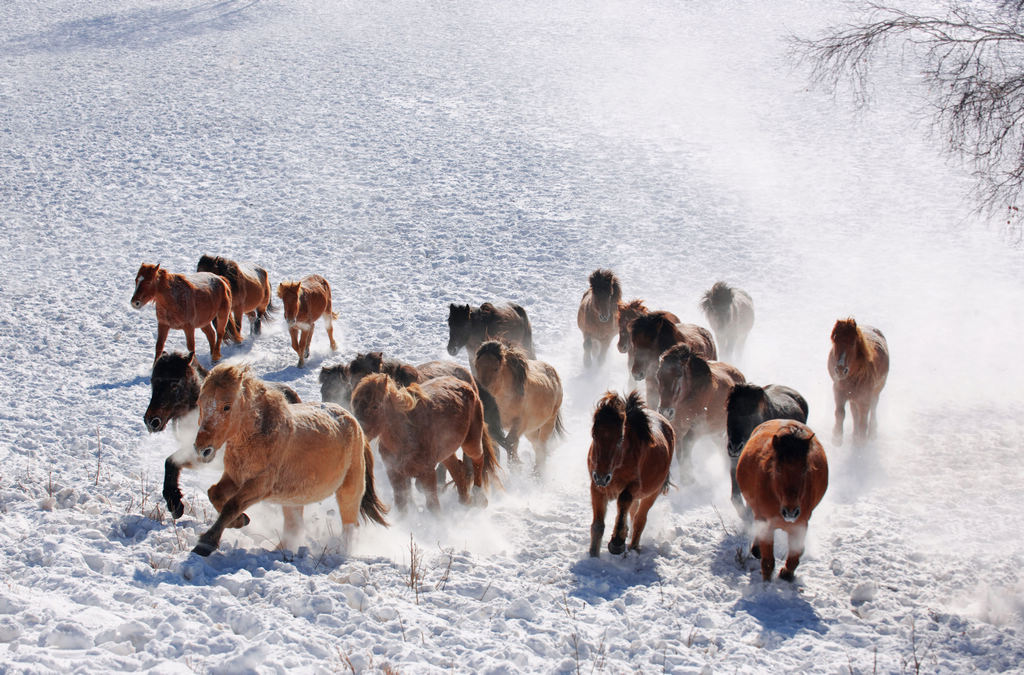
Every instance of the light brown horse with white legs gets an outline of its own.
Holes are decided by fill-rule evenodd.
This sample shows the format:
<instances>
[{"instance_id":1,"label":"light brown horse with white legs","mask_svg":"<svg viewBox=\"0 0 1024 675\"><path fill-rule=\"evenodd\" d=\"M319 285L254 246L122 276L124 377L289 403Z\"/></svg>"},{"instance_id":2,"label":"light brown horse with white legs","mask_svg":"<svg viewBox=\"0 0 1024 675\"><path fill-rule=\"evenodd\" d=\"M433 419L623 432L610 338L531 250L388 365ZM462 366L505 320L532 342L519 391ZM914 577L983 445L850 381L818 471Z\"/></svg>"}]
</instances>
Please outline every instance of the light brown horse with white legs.
<instances>
[{"instance_id":1,"label":"light brown horse with white legs","mask_svg":"<svg viewBox=\"0 0 1024 675\"><path fill-rule=\"evenodd\" d=\"M755 541L751 551L754 557L760 557L763 580L770 581L775 566L774 549L774 531L780 529L788 534L788 553L785 566L778 577L791 582L803 551L809 517L825 493L828 485L828 466L824 449L810 428L798 421L776 419L759 424L745 445L737 463L736 476L742 494L752 512L755 523Z\"/></svg>"},{"instance_id":2,"label":"light brown horse with white legs","mask_svg":"<svg viewBox=\"0 0 1024 675\"><path fill-rule=\"evenodd\" d=\"M842 445L846 403L849 402L854 419L853 426L854 440L859 443L870 437L874 437L877 431L877 417L876 412L880 394L885 385L889 369L889 353L886 339L879 329L869 326L858 326L853 318L837 320L831 334L832 345L828 359L828 370L832 379L835 404L835 423L833 431L833 444Z\"/></svg>"},{"instance_id":3,"label":"light brown horse with white legs","mask_svg":"<svg viewBox=\"0 0 1024 675\"><path fill-rule=\"evenodd\" d=\"M333 319L337 318L337 314L332 311L332 299L330 285L324 277L315 274L305 277L300 281L286 281L279 284L277 293L284 305L284 316L289 328L292 347L299 356L298 367L303 367L308 356L315 322L322 317L332 352L338 348L333 335Z\"/></svg>"},{"instance_id":4,"label":"light brown horse with white legs","mask_svg":"<svg viewBox=\"0 0 1024 675\"><path fill-rule=\"evenodd\" d=\"M206 557L218 547L224 528L244 525L240 520L245 509L262 500L282 505L284 513L282 548L293 548L301 534L303 506L334 495L338 505L346 550L360 516L386 526L386 508L377 497L373 475L373 458L368 441L356 419L337 404L288 403L284 395L256 378L246 366L221 364L210 371L201 388L198 401L199 427L194 447L200 461L209 462L223 445L224 474L208 491L209 499L220 514L211 528L201 536L193 551Z\"/></svg>"},{"instance_id":5,"label":"light brown horse with white legs","mask_svg":"<svg viewBox=\"0 0 1024 675\"><path fill-rule=\"evenodd\" d=\"M577 316L577 324L583 335L584 341L584 366L589 367L596 356L598 363L603 362L612 339L617 334L618 324L619 304L621 300L621 288L618 280L611 270L598 269L589 276L589 287L582 297Z\"/></svg>"},{"instance_id":6,"label":"light brown horse with white legs","mask_svg":"<svg viewBox=\"0 0 1024 675\"><path fill-rule=\"evenodd\" d=\"M658 496L667 492L675 437L672 427L664 417L646 408L636 390L625 399L610 390L599 401L594 413L591 433L592 441L588 455L588 465L593 516L591 528L590 555L597 558L605 526L605 514L608 502L614 500L617 504L617 514L612 536L608 544L608 551L615 556L626 551L625 541L629 528L628 517L633 529L629 549L639 550L639 539L645 527L649 510Z\"/></svg>"},{"instance_id":7,"label":"light brown horse with white legs","mask_svg":"<svg viewBox=\"0 0 1024 675\"><path fill-rule=\"evenodd\" d=\"M231 317L232 296L230 288L226 280L218 275L206 273L184 274L171 273L157 265L141 264L135 279L135 291L130 301L133 308L140 309L150 302L155 302L158 331L154 361L161 356L170 328L184 330L188 352L195 352L194 332L197 327L205 334L210 345L212 361L221 359L220 348Z\"/></svg>"},{"instance_id":8,"label":"light brown horse with white legs","mask_svg":"<svg viewBox=\"0 0 1024 675\"><path fill-rule=\"evenodd\" d=\"M484 506L487 502L484 492L497 477L498 459L483 420L483 407L473 386L455 377L443 376L400 389L387 374L378 373L364 376L352 394L352 406L369 439L380 437L379 449L394 491L395 506L401 513L408 508L410 483L413 478L427 497L426 506L433 513L441 512L437 491L437 464L443 464L454 479L461 503L469 505L473 499ZM472 461L472 480L474 495L470 494L469 466L462 463L454 454L461 447L465 457Z\"/></svg>"},{"instance_id":9,"label":"light brown horse with white legs","mask_svg":"<svg viewBox=\"0 0 1024 675\"><path fill-rule=\"evenodd\" d=\"M264 268L245 263L240 263L218 256L202 255L198 262L196 272L206 272L219 275L227 279L232 291L232 308L233 318L231 329L234 339L238 342L242 342L241 328L243 313L250 318L250 332L255 335L260 335L262 322L271 318L268 312L272 310L272 293L268 273Z\"/></svg>"}]
</instances>

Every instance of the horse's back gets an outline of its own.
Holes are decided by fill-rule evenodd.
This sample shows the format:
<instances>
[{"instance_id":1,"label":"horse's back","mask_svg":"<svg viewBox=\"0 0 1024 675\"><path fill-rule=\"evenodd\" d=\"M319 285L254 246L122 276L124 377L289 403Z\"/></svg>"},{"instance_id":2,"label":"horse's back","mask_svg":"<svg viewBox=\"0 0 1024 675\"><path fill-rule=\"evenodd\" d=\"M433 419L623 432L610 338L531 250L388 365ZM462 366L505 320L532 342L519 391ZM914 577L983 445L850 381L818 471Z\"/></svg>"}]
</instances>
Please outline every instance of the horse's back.
<instances>
[{"instance_id":1,"label":"horse's back","mask_svg":"<svg viewBox=\"0 0 1024 675\"><path fill-rule=\"evenodd\" d=\"M880 376L887 376L889 369L889 353L887 341L882 331L872 326L862 325L860 327L865 338L875 353L876 368Z\"/></svg>"},{"instance_id":2,"label":"horse's back","mask_svg":"<svg viewBox=\"0 0 1024 675\"><path fill-rule=\"evenodd\" d=\"M440 377L451 376L470 384L474 389L478 388L469 369L462 365L453 361L434 360L416 366L416 369L420 374L422 382Z\"/></svg>"},{"instance_id":3,"label":"horse's back","mask_svg":"<svg viewBox=\"0 0 1024 675\"><path fill-rule=\"evenodd\" d=\"M783 385L769 384L764 387L764 391L768 399L771 408L770 412L776 419L793 419L806 423L809 410L809 406L805 398L793 388Z\"/></svg>"},{"instance_id":4,"label":"horse's back","mask_svg":"<svg viewBox=\"0 0 1024 675\"><path fill-rule=\"evenodd\" d=\"M712 333L706 328L697 324L683 323L675 323L674 325L679 331L683 338L682 342L688 346L694 354L710 361L717 359L717 351Z\"/></svg>"}]
</instances>

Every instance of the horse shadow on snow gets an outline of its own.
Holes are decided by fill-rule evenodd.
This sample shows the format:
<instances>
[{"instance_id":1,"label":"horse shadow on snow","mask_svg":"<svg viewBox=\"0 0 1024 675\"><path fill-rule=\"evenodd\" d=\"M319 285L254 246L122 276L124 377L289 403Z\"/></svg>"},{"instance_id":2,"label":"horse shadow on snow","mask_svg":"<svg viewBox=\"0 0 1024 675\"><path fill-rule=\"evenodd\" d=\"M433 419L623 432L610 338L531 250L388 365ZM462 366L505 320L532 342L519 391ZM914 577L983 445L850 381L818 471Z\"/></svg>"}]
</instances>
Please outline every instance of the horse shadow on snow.
<instances>
[{"instance_id":1,"label":"horse shadow on snow","mask_svg":"<svg viewBox=\"0 0 1024 675\"><path fill-rule=\"evenodd\" d=\"M649 587L663 582L656 563L658 552L652 549L648 551L629 551L623 555L612 555L604 551L599 558L584 558L572 565L570 569L575 579L575 588L570 595L592 605L599 600L610 601L623 595L630 589L638 586Z\"/></svg>"}]
</instances>

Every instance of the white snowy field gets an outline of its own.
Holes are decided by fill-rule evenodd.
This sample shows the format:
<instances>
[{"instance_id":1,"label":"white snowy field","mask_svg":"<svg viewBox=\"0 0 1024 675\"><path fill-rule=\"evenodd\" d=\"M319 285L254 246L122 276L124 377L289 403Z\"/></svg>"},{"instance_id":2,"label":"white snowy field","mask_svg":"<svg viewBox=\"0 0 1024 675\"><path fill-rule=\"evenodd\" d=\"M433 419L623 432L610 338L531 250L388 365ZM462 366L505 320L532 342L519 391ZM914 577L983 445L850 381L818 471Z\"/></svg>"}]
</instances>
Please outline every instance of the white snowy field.
<instances>
[{"instance_id":1,"label":"white snowy field","mask_svg":"<svg viewBox=\"0 0 1024 675\"><path fill-rule=\"evenodd\" d=\"M1022 255L992 226L970 216L964 171L947 161L912 110L922 104L914 80L880 75L875 108L857 114L845 99L810 90L786 51L786 35L811 35L848 16L843 4L732 2L305 0L4 0L0 16L0 670L12 672L831 672L991 672L1019 670L1024 659L1024 498L1021 335L1024 331ZM464 509L446 492L440 520L423 513L360 529L354 549L343 556L333 501L307 509L307 547L291 554L277 551L280 509L251 507L252 525L229 533L209 559L188 552L215 517L204 492L217 475L184 473L187 513L173 523L160 497L164 458L178 447L171 431L149 436L143 426L156 328L154 310L129 308L135 272L142 261L190 272L203 252L257 262L277 281L320 272L333 286L340 349L333 354L319 325L307 369L298 369L281 320L224 353L316 402L318 368L375 348L412 363L445 357L447 303L514 299L530 312L539 357L557 366L564 384L566 433L541 483L513 471L485 509ZM859 450L827 444L830 488L814 516L796 581L764 583L731 503L723 443L706 440L696 447L697 480L656 503L637 555L588 557L590 510L585 462L593 404L603 391L626 386L625 358L614 352L602 368L585 373L575 311L590 271L614 268L626 294L702 324L697 299L715 280L726 279L751 291L758 317L740 368L752 382L788 384L808 397L811 427L828 440L833 408L825 363L832 322L849 314L886 332L893 360L876 441ZM386 502L392 492L378 460L377 482ZM172 332L167 349L185 349L181 332ZM421 579L409 585L412 556Z\"/></svg>"}]
</instances>

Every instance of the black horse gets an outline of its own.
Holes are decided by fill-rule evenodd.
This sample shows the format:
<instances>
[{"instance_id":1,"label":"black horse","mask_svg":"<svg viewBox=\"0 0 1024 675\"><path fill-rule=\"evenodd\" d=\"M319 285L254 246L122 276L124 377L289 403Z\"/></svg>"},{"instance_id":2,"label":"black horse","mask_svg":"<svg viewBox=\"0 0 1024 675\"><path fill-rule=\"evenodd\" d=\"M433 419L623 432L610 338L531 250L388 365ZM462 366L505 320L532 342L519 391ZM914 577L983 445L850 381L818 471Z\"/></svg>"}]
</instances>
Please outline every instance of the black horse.
<instances>
[{"instance_id":1,"label":"black horse","mask_svg":"<svg viewBox=\"0 0 1024 675\"><path fill-rule=\"evenodd\" d=\"M478 308L474 308L469 305L459 305L451 304L448 318L449 332L448 353L454 357L462 347L466 347L469 357L471 368L475 368L473 361L477 350L482 343L489 340L502 340L507 343L521 347L530 359L536 359L532 336L532 328L525 310L520 305L513 303L502 305L484 303Z\"/></svg>"}]
</instances>

